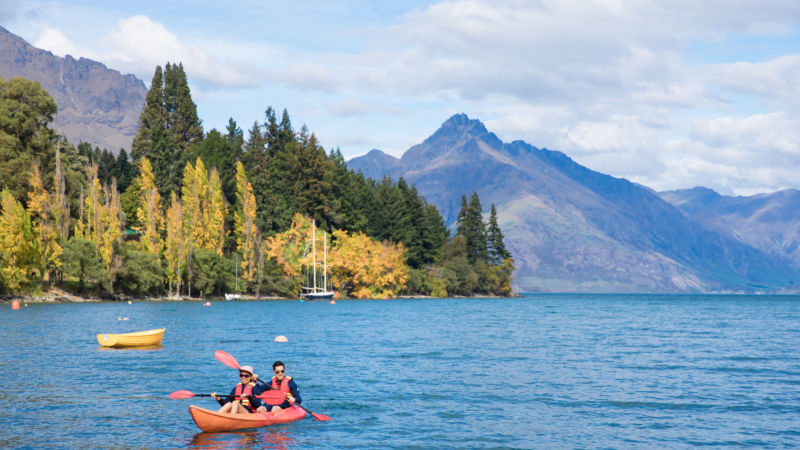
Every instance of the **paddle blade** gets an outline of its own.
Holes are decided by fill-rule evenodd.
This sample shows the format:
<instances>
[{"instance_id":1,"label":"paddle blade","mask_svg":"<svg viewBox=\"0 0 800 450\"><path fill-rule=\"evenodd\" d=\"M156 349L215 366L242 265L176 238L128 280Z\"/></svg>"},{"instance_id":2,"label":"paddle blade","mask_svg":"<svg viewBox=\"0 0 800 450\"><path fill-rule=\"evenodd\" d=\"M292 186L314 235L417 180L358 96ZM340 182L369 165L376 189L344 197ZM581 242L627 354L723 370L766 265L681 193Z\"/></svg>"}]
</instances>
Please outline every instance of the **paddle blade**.
<instances>
[{"instance_id":1,"label":"paddle blade","mask_svg":"<svg viewBox=\"0 0 800 450\"><path fill-rule=\"evenodd\" d=\"M221 362L229 367L237 369L241 368L240 367L238 361L231 355L218 349L215 353L215 358Z\"/></svg>"},{"instance_id":2,"label":"paddle blade","mask_svg":"<svg viewBox=\"0 0 800 450\"><path fill-rule=\"evenodd\" d=\"M256 397L271 405L278 405L282 403L286 400L285 394L279 391L275 390L268 390Z\"/></svg>"},{"instance_id":3,"label":"paddle blade","mask_svg":"<svg viewBox=\"0 0 800 450\"><path fill-rule=\"evenodd\" d=\"M190 398L195 396L195 394L190 391L186 390L180 390L172 393L169 396L170 399L183 399Z\"/></svg>"},{"instance_id":4,"label":"paddle blade","mask_svg":"<svg viewBox=\"0 0 800 450\"><path fill-rule=\"evenodd\" d=\"M311 413L311 414L316 420L321 421L327 421L332 420L330 417L322 414Z\"/></svg>"}]
</instances>

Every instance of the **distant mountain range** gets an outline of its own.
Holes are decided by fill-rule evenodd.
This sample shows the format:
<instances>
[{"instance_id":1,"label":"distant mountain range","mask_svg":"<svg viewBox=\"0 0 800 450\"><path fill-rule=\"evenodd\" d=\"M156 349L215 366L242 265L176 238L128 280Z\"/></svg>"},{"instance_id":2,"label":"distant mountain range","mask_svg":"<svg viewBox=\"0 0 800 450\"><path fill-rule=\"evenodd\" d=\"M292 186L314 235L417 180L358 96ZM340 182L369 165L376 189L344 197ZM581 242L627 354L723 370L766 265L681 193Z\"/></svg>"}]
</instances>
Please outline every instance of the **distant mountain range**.
<instances>
[{"instance_id":1,"label":"distant mountain range","mask_svg":"<svg viewBox=\"0 0 800 450\"><path fill-rule=\"evenodd\" d=\"M505 144L479 121L460 114L449 118L431 137L407 150L399 160L376 149L347 163L349 168L374 178L402 176L415 185L428 201L437 206L450 227L454 224L462 196L477 192L486 211L492 202L497 206L499 223L518 267L516 284L521 291L644 292L793 292L796 279L800 281L800 251L798 247L798 220L800 199L795 191L745 198L723 197L706 189L657 193L647 187L587 169L560 152L537 148L520 140Z\"/></svg>"},{"instance_id":2,"label":"distant mountain range","mask_svg":"<svg viewBox=\"0 0 800 450\"><path fill-rule=\"evenodd\" d=\"M75 145L83 141L116 153L122 148L130 150L132 141L138 127L139 116L143 106L147 89L143 81L130 74L124 75L98 62L85 58L75 59L69 55L64 58L34 47L21 38L0 26L0 78L23 77L40 83L54 98L58 106L58 112L52 126Z\"/></svg>"},{"instance_id":3,"label":"distant mountain range","mask_svg":"<svg viewBox=\"0 0 800 450\"><path fill-rule=\"evenodd\" d=\"M742 197L723 196L708 188L698 187L691 189L662 192L660 196L677 207L689 218L705 227L742 242L759 250L773 258L788 260L796 267L800 267L800 191L792 189L773 193Z\"/></svg>"},{"instance_id":4,"label":"distant mountain range","mask_svg":"<svg viewBox=\"0 0 800 450\"><path fill-rule=\"evenodd\" d=\"M414 183L427 200L438 207L449 227L454 224L462 196L477 192L487 212L491 203L497 206L498 219L517 265L516 286L521 291L637 292L796 292L800 283L800 192L793 190L747 197L727 197L705 188L657 193L647 187L587 169L560 152L540 149L522 141L504 143L479 121L459 114L448 119L431 137L412 147L399 159L376 150L348 162L349 167L375 179L387 175ZM108 150L130 149L147 90L144 83L132 75L123 75L89 59L62 58L36 48L0 26L0 78L21 76L41 83L60 107L53 126L73 143L84 141Z\"/></svg>"}]
</instances>

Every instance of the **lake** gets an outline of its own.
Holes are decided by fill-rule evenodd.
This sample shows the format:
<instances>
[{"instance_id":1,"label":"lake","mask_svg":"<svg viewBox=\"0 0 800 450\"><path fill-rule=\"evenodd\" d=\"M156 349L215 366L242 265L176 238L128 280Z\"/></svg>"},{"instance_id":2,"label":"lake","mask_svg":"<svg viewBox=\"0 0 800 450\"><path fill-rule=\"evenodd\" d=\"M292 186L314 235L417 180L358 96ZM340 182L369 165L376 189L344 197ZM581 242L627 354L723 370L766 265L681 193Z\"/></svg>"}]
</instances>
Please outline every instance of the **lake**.
<instances>
[{"instance_id":1,"label":"lake","mask_svg":"<svg viewBox=\"0 0 800 450\"><path fill-rule=\"evenodd\" d=\"M443 299L312 302L289 301L171 302L32 304L13 312L9 304L0 304L0 447L139 448L147 447L248 448L375 448L418 447L506 448L735 446L800 447L800 296L648 295L582 295L558 294L506 299ZM238 381L238 373L214 359L214 350L224 350L265 378L270 376L272 361L282 360L300 388L304 407L334 419L322 423L311 418L288 424L232 433L200 433L187 411L190 404L216 409L217 403L207 398L168 400L168 393L185 388L195 393L228 392ZM154 349L103 349L97 343L95 333L119 333L162 327L167 327L162 346ZM277 335L286 335L288 343L272 342Z\"/></svg>"}]
</instances>

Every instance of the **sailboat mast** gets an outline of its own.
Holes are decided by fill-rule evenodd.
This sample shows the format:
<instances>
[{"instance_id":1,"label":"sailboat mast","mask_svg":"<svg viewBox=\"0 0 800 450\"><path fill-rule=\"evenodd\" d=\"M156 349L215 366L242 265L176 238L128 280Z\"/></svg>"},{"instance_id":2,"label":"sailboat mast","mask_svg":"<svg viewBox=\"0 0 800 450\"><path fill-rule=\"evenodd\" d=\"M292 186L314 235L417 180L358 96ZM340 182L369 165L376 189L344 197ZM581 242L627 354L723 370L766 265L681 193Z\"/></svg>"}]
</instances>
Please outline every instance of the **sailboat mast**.
<instances>
[{"instance_id":1,"label":"sailboat mast","mask_svg":"<svg viewBox=\"0 0 800 450\"><path fill-rule=\"evenodd\" d=\"M316 237L315 220L312 219L312 229L313 239L312 243L313 265L313 292L317 292L316 273L316 255L315 251Z\"/></svg>"},{"instance_id":2,"label":"sailboat mast","mask_svg":"<svg viewBox=\"0 0 800 450\"><path fill-rule=\"evenodd\" d=\"M324 230L323 234L324 260L324 270L323 274L324 280L323 291L327 292L328 288L327 281L327 248L326 244L327 244L326 232Z\"/></svg>"}]
</instances>

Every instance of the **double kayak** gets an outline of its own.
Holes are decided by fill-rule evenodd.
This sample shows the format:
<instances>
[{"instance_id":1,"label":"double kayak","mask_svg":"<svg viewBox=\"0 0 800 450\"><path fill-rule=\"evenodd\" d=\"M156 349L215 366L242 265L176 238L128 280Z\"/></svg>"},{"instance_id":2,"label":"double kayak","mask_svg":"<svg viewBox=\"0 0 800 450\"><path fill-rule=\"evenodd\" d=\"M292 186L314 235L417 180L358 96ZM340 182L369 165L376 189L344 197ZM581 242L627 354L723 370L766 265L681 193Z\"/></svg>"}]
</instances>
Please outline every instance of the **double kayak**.
<instances>
[{"instance_id":1,"label":"double kayak","mask_svg":"<svg viewBox=\"0 0 800 450\"><path fill-rule=\"evenodd\" d=\"M107 334L105 333L97 334L97 339L99 344L105 347L113 347L117 348L126 347L140 347L161 345L165 328L160 328L151 330L130 333L118 334Z\"/></svg>"},{"instance_id":2,"label":"double kayak","mask_svg":"<svg viewBox=\"0 0 800 450\"><path fill-rule=\"evenodd\" d=\"M191 405L189 408L190 413L197 426L204 432L216 432L261 427L276 424L281 424L291 422L305 418L307 412L295 404L291 407L277 412L245 414L238 414L222 413Z\"/></svg>"}]
</instances>

